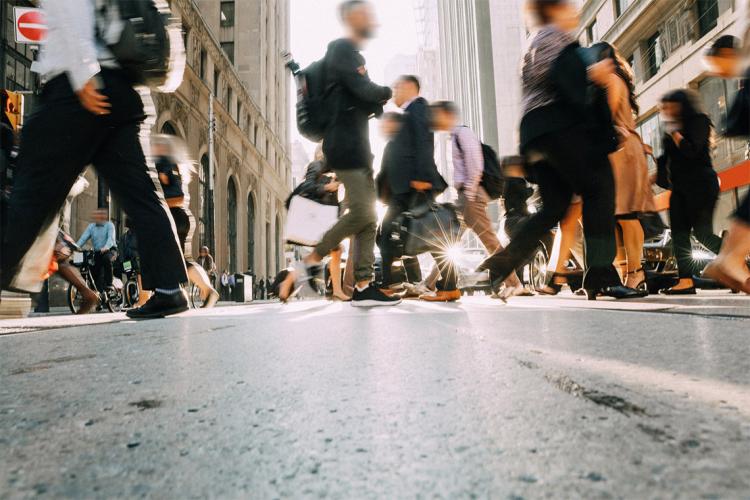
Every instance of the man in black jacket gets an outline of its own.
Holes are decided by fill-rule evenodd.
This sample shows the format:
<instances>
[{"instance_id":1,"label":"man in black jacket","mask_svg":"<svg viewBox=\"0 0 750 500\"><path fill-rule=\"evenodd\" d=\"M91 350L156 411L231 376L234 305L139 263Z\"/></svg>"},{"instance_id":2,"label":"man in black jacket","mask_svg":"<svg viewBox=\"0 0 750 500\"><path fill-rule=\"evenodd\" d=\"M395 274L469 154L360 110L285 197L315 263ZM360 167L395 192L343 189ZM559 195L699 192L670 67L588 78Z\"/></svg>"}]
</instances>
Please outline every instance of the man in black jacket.
<instances>
[{"instance_id":1,"label":"man in black jacket","mask_svg":"<svg viewBox=\"0 0 750 500\"><path fill-rule=\"evenodd\" d=\"M390 271L391 265L395 256L389 238L391 225L398 215L407 210L412 199L416 196L434 197L447 189L447 184L438 171L434 159L434 136L431 130L431 121L428 101L420 96L420 82L415 76L407 75L399 78L395 86L394 103L405 111L402 126L394 140L387 161L382 165L383 173L391 193L388 210L383 221L379 241L383 263L383 288L394 285ZM424 300L446 302L457 300L461 297L456 285L457 275L445 252L437 251L432 253L440 271L442 279L437 283L437 292L420 297Z\"/></svg>"},{"instance_id":2,"label":"man in black jacket","mask_svg":"<svg viewBox=\"0 0 750 500\"><path fill-rule=\"evenodd\" d=\"M383 105L391 98L391 88L377 85L370 80L360 49L364 42L373 37L376 24L370 3L362 0L347 0L340 5L340 15L348 33L347 37L330 42L325 59L327 81L335 87L330 100L332 116L324 137L323 148L328 164L346 190L348 211L323 237L312 253L280 287L280 297L284 300L289 297L295 281L310 283L310 276L323 257L338 247L345 238L352 237L354 272L356 284L352 299L352 306L398 305L400 300L385 296L377 287L371 285L374 272L374 249L377 226L376 193L372 167L372 155L369 139L369 118L382 114Z\"/></svg>"}]
</instances>

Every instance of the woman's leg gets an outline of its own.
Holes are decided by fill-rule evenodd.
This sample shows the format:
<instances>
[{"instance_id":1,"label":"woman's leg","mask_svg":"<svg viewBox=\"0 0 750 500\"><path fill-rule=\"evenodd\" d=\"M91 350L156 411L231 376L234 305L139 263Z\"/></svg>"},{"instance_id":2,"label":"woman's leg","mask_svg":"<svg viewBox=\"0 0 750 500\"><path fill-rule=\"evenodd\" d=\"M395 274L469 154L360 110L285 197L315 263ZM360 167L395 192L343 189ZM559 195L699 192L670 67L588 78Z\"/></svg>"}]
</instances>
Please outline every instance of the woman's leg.
<instances>
[{"instance_id":1,"label":"woman's leg","mask_svg":"<svg viewBox=\"0 0 750 500\"><path fill-rule=\"evenodd\" d=\"M673 191L670 198L670 222L672 234L672 239L673 253L677 261L678 266L679 282L671 289L677 291L695 287L692 277L693 273L692 248L690 237L692 229L692 220L689 212L690 207L687 195L679 192Z\"/></svg>"},{"instance_id":2,"label":"woman's leg","mask_svg":"<svg viewBox=\"0 0 750 500\"><path fill-rule=\"evenodd\" d=\"M342 250L340 248L331 252L330 257L329 269L332 285L334 298L337 298L341 300L347 300L350 298L342 291L342 277L341 262Z\"/></svg>"},{"instance_id":3,"label":"woman's leg","mask_svg":"<svg viewBox=\"0 0 750 500\"><path fill-rule=\"evenodd\" d=\"M94 310L99 303L99 297L95 292L88 288L77 269L72 265L65 261L60 261L58 264L58 274L76 288L83 299L83 303L77 314L86 314Z\"/></svg>"},{"instance_id":4,"label":"woman's leg","mask_svg":"<svg viewBox=\"0 0 750 500\"><path fill-rule=\"evenodd\" d=\"M137 276L138 285L139 289L139 297L138 302L135 307L140 307L144 305L150 299L152 294L151 291L143 289L141 274L139 273Z\"/></svg>"},{"instance_id":5,"label":"woman's leg","mask_svg":"<svg viewBox=\"0 0 750 500\"><path fill-rule=\"evenodd\" d=\"M623 239L627 262L627 273L626 286L635 288L645 280L645 274L642 269L643 249L645 237L643 227L638 219L628 219L626 220L619 220L618 223L622 231Z\"/></svg>"},{"instance_id":6,"label":"woman's leg","mask_svg":"<svg viewBox=\"0 0 750 500\"><path fill-rule=\"evenodd\" d=\"M572 253L571 249L577 238L578 230L582 214L583 206L581 202L577 202L570 205L566 214L560 224L561 235L560 252L556 266L555 273L564 274L567 269L567 264L571 257Z\"/></svg>"}]
</instances>

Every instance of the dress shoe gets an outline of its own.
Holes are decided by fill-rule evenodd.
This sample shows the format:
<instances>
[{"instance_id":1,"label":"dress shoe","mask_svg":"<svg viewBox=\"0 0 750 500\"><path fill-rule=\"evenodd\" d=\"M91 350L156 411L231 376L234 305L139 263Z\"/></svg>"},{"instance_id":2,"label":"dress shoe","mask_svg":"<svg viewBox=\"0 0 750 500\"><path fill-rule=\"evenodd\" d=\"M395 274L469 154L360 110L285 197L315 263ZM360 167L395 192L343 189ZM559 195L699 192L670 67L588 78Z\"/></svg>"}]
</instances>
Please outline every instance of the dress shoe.
<instances>
[{"instance_id":1,"label":"dress shoe","mask_svg":"<svg viewBox=\"0 0 750 500\"><path fill-rule=\"evenodd\" d=\"M602 296L614 298L618 300L627 299L643 298L644 296L642 291L630 288L623 285L616 285L597 290L586 290L586 294L589 300L592 301L596 300L598 296Z\"/></svg>"},{"instance_id":2,"label":"dress shoe","mask_svg":"<svg viewBox=\"0 0 750 500\"><path fill-rule=\"evenodd\" d=\"M126 313L129 318L136 319L157 319L187 311L189 309L187 297L183 289L180 292L167 294L163 293L154 293L147 303L141 307L129 310Z\"/></svg>"},{"instance_id":3,"label":"dress shoe","mask_svg":"<svg viewBox=\"0 0 750 500\"><path fill-rule=\"evenodd\" d=\"M680 296L697 295L697 289L693 286L691 287L679 289L671 288L661 290L659 294L670 296Z\"/></svg>"}]
</instances>

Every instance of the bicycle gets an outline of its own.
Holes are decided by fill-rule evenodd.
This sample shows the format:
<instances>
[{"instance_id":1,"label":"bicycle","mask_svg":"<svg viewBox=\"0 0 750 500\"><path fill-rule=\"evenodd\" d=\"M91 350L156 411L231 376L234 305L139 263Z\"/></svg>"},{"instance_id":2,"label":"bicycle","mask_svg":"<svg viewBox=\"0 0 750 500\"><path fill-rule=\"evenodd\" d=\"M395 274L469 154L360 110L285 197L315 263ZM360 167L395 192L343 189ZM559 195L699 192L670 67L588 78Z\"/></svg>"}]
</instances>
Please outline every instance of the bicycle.
<instances>
[{"instance_id":1,"label":"bicycle","mask_svg":"<svg viewBox=\"0 0 750 500\"><path fill-rule=\"evenodd\" d=\"M100 307L106 307L109 312L120 312L124 306L123 289L123 282L118 278L114 276L112 286L101 292L97 286L93 275L94 261L96 252L91 250L83 250L81 251L75 250L72 257L72 262L79 270L82 277L88 287L100 296ZM67 294L68 304L72 313L77 314L81 307L83 298L75 287L72 284L68 286Z\"/></svg>"},{"instance_id":2,"label":"bicycle","mask_svg":"<svg viewBox=\"0 0 750 500\"><path fill-rule=\"evenodd\" d=\"M122 262L122 269L126 277L123 296L124 301L126 308L133 308L138 301L140 294L140 290L138 282L138 275L133 266L133 262L130 260Z\"/></svg>"}]
</instances>

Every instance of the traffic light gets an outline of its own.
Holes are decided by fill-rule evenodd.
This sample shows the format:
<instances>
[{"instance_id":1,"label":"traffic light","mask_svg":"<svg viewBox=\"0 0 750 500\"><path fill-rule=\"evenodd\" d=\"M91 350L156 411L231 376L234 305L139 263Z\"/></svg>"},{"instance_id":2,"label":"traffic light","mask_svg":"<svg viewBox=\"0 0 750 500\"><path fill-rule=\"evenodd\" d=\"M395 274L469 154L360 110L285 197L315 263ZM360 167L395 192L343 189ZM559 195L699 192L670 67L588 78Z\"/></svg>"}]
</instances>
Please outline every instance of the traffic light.
<instances>
[{"instance_id":1,"label":"traffic light","mask_svg":"<svg viewBox=\"0 0 750 500\"><path fill-rule=\"evenodd\" d=\"M22 94L5 90L1 90L5 95L3 112L12 125L13 129L17 132L22 123L23 113L24 96Z\"/></svg>"}]
</instances>

